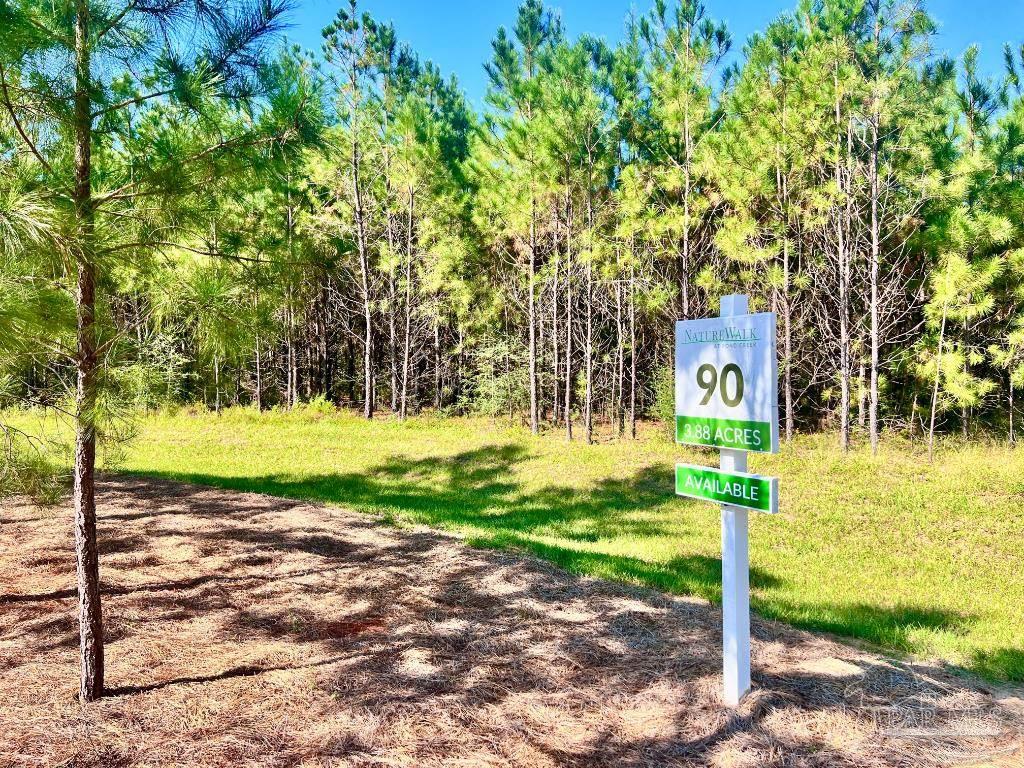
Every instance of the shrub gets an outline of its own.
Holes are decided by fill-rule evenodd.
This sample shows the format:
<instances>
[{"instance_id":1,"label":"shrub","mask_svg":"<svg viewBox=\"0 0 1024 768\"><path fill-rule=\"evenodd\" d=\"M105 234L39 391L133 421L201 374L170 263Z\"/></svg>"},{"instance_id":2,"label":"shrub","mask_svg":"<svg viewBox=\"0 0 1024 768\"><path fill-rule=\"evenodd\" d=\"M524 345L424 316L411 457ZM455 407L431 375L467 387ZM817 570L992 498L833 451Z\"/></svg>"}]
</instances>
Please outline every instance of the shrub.
<instances>
[{"instance_id":1,"label":"shrub","mask_svg":"<svg viewBox=\"0 0 1024 768\"><path fill-rule=\"evenodd\" d=\"M0 423L0 498L15 496L27 496L40 505L51 505L61 501L68 489L68 475L63 469L64 464L53 455L54 449L41 442L28 438L24 433Z\"/></svg>"}]
</instances>

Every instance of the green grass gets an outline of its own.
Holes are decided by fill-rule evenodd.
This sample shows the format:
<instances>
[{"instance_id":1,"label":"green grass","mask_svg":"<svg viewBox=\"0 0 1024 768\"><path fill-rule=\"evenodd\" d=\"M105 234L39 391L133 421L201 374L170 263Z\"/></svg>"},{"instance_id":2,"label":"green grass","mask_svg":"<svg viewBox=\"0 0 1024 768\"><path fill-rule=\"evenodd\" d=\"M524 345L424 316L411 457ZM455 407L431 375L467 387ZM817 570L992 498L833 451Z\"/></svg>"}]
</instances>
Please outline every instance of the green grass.
<instances>
[{"instance_id":1,"label":"green grass","mask_svg":"<svg viewBox=\"0 0 1024 768\"><path fill-rule=\"evenodd\" d=\"M720 601L720 527L716 506L674 497L672 465L678 460L716 465L717 453L679 448L652 431L638 442L566 443L560 433L534 439L524 430L481 419L416 418L404 424L385 419L368 423L353 414L264 413L235 409L220 414L153 416L142 421L138 438L121 459L118 470L329 503L459 532L476 545L521 547L583 574L649 585L667 591ZM917 656L943 659L995 679L1024 679L1024 452L979 445L943 450L932 465L908 443L886 443L877 459L861 448L843 458L832 435L801 437L776 456L751 455L751 471L780 477L781 514L751 516L751 599L757 613L805 628L826 630Z\"/></svg>"}]
</instances>

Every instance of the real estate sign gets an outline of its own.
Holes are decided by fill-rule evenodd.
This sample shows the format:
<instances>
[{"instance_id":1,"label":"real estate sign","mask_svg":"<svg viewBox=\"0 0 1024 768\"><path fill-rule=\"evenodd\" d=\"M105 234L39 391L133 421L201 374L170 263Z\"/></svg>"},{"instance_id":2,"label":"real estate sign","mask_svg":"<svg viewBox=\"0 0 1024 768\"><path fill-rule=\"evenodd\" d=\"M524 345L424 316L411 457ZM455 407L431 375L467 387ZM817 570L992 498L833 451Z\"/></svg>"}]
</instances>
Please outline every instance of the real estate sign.
<instances>
[{"instance_id":1,"label":"real estate sign","mask_svg":"<svg viewBox=\"0 0 1024 768\"><path fill-rule=\"evenodd\" d=\"M759 313L677 322L675 363L676 439L680 443L771 453L779 451L775 313Z\"/></svg>"},{"instance_id":2,"label":"real estate sign","mask_svg":"<svg viewBox=\"0 0 1024 768\"><path fill-rule=\"evenodd\" d=\"M765 513L776 513L778 509L778 479L740 472L727 472L716 469L685 464L676 464L676 494L683 496L721 503Z\"/></svg>"},{"instance_id":3,"label":"real estate sign","mask_svg":"<svg viewBox=\"0 0 1024 768\"><path fill-rule=\"evenodd\" d=\"M675 473L676 494L721 504L722 556L723 690L725 703L735 707L750 688L749 563L748 511L778 512L778 479L747 474L747 452L778 452L778 398L777 394L776 323L774 313L748 314L747 295L722 296L720 317L676 323L675 375L676 433L678 442L720 448L720 468L678 464Z\"/></svg>"}]
</instances>

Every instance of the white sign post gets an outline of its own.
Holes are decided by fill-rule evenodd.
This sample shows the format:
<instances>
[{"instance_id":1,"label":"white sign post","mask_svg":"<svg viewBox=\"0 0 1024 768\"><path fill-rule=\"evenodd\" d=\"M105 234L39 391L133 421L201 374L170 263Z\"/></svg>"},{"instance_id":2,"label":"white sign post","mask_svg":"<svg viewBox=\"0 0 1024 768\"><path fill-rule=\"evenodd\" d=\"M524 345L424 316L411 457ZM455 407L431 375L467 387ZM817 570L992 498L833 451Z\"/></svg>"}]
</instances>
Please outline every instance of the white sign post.
<instances>
[{"instance_id":1,"label":"white sign post","mask_svg":"<svg viewBox=\"0 0 1024 768\"><path fill-rule=\"evenodd\" d=\"M722 572L724 701L734 707L750 689L750 636L748 515L750 511L778 512L778 480L747 474L747 451L778 452L778 413L775 317L772 313L749 315L746 295L732 295L721 298L720 318L676 323L676 442L720 447L720 469L680 464L676 466L676 492L680 495L722 503Z\"/></svg>"}]
</instances>

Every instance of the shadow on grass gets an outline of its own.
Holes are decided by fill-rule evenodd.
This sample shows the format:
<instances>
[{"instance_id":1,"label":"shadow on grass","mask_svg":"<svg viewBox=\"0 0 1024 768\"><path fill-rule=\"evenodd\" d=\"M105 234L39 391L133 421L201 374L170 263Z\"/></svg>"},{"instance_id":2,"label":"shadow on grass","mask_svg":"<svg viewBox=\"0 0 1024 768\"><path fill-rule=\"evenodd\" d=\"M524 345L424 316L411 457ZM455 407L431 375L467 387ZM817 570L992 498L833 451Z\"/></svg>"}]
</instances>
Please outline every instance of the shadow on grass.
<instances>
[{"instance_id":1,"label":"shadow on grass","mask_svg":"<svg viewBox=\"0 0 1024 768\"><path fill-rule=\"evenodd\" d=\"M704 602L679 600L601 579L577 578L540 560L484 549L472 550L434 531L390 529L368 516L334 513L287 501L221 492L197 485L120 477L101 480L100 533L116 543L104 563L105 620L110 642L110 694L124 699L89 714L109 731L120 762L171 763L187 749L248 750L279 763L303 754L394 764L408 764L408 755L441 755L469 766L509 759L510 750L565 766L719 765L737 753L765 765L783 753L793 765L864 766L935 765L931 741L903 740L897 752L878 730L879 711L898 729L928 723L952 737L984 719L1001 734L1010 722L989 697L961 712L974 687L925 664L913 665L875 659L755 618L754 692L739 712L722 708L715 682L721 671L721 613ZM42 749L38 762L85 765L77 721L52 716L52 698L39 691L54 685L73 695L77 631L72 598L56 603L52 590L68 579L65 565L45 579L29 568L11 587L35 588L39 595L8 595L0 613L0 642L19 723L29 724L21 743ZM527 549L572 571L716 596L720 570L715 557L679 557L663 564L587 551L588 539L539 544L529 530L477 526L476 544ZM470 494L423 468L423 478L409 481L405 496ZM24 555L32 563L49 551L61 523L55 519L39 530ZM981 758L979 740L942 738L943 756ZM939 614L892 612L882 622L955 624L954 618ZM830 622L860 621L868 605L850 614L823 608ZM592 511L576 497L575 514L600 516L600 496L591 496ZM653 492L616 488L612 505ZM785 585L755 570L752 581L771 590ZM31 723L46 722L56 735L41 743ZM536 508L536 498L519 490L503 497ZM373 491L346 477L347 488L368 497ZM73 563L69 539L52 550ZM366 483L388 492L382 477L368 473ZM985 749L1003 748L1002 735L984 741ZM263 490L276 490L281 479L262 478ZM196 727L195 712L211 713ZM555 506L553 523L567 523Z\"/></svg>"},{"instance_id":2,"label":"shadow on grass","mask_svg":"<svg viewBox=\"0 0 1024 768\"><path fill-rule=\"evenodd\" d=\"M671 532L660 521L636 517L636 511L659 506L673 498L670 466L653 463L625 479L605 479L586 491L556 484L529 491L516 481L516 467L531 457L523 446L508 444L488 446L454 455L419 459L395 456L363 472L313 475L299 478L285 474L237 477L191 472L146 473L151 476L273 496L333 503L406 521L469 532L468 542L476 546L521 549L556 563L573 573L650 586L667 592L696 596L721 604L721 559L698 555L682 555L663 562L590 551L589 544L617 537L650 537L679 532L678 523ZM968 630L974 616L913 605L892 607L860 603L849 604L791 603L771 592L785 584L779 577L752 566L750 576L752 588L769 591L752 597L752 608L762 615L802 628L857 638L887 649L911 653L923 650L915 642L914 633L922 628L959 634ZM1011 649L976 659L971 668L990 677L1024 679L1020 652ZM566 540L566 546L542 542L540 538ZM289 547L297 543L278 540L277 546Z\"/></svg>"},{"instance_id":3,"label":"shadow on grass","mask_svg":"<svg viewBox=\"0 0 1024 768\"><path fill-rule=\"evenodd\" d=\"M633 518L636 510L660 505L673 498L670 466L652 465L623 480L604 480L586 491L556 484L527 492L515 479L515 467L531 457L520 445L501 445L482 448L444 457L415 459L396 456L364 472L314 475L298 478L285 474L237 477L191 472L153 472L146 475L277 496L333 503L363 511L398 516L405 520L440 527L560 537L584 543L621 536L657 536L668 532L659 522Z\"/></svg>"},{"instance_id":4,"label":"shadow on grass","mask_svg":"<svg viewBox=\"0 0 1024 768\"><path fill-rule=\"evenodd\" d=\"M1017 681L1024 681L1024 651L1017 648L1003 648L989 651L976 651L972 657L971 670L991 679L1007 679Z\"/></svg>"}]
</instances>

